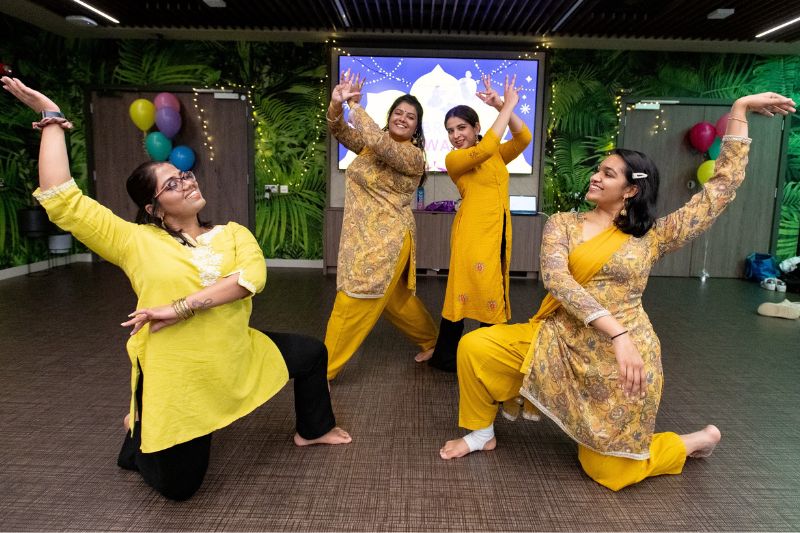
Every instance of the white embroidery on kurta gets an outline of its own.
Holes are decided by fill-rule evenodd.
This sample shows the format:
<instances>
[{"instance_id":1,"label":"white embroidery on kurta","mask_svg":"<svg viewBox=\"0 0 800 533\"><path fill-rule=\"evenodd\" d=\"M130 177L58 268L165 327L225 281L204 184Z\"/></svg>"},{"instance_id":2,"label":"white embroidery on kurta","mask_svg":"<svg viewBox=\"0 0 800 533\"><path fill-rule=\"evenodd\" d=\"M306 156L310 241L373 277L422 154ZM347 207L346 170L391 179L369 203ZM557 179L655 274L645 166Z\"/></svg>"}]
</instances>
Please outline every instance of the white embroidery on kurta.
<instances>
[{"instance_id":1,"label":"white embroidery on kurta","mask_svg":"<svg viewBox=\"0 0 800 533\"><path fill-rule=\"evenodd\" d=\"M221 267L223 260L223 254L214 252L211 243L213 236L221 230L223 226L217 226L207 233L199 236L197 240L198 246L192 249L192 261L199 271L201 285L205 287L213 285L221 276Z\"/></svg>"},{"instance_id":2,"label":"white embroidery on kurta","mask_svg":"<svg viewBox=\"0 0 800 533\"><path fill-rule=\"evenodd\" d=\"M60 194L60 193L73 187L77 187L77 185L73 179L68 180L68 181L51 188L44 190L45 191L40 190L33 195L37 200L41 202L52 198Z\"/></svg>"}]
</instances>

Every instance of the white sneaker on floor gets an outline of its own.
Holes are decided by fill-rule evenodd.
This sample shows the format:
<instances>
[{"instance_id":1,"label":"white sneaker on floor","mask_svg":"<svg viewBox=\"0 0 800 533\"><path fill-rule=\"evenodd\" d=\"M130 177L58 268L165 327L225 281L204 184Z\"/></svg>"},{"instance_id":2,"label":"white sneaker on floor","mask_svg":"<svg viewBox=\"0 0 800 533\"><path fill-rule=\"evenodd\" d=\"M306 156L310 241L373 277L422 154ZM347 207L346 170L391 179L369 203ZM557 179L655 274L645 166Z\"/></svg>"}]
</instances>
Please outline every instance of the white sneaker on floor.
<instances>
[{"instance_id":1,"label":"white sneaker on floor","mask_svg":"<svg viewBox=\"0 0 800 533\"><path fill-rule=\"evenodd\" d=\"M792 302L788 300L784 300L783 302L775 303L766 302L761 304L758 308L757 313L764 316L792 319L796 319L800 318L800 302Z\"/></svg>"}]
</instances>

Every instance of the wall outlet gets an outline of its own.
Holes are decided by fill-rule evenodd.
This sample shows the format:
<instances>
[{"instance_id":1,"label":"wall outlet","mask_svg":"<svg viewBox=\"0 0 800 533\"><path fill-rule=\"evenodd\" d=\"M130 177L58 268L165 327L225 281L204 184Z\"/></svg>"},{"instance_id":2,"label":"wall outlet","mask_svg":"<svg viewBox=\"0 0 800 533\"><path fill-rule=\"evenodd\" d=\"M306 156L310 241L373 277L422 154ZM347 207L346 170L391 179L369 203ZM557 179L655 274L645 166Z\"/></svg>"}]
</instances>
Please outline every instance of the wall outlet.
<instances>
[{"instance_id":1,"label":"wall outlet","mask_svg":"<svg viewBox=\"0 0 800 533\"><path fill-rule=\"evenodd\" d=\"M286 194L289 192L289 188L288 185L280 185L279 192L282 194Z\"/></svg>"}]
</instances>

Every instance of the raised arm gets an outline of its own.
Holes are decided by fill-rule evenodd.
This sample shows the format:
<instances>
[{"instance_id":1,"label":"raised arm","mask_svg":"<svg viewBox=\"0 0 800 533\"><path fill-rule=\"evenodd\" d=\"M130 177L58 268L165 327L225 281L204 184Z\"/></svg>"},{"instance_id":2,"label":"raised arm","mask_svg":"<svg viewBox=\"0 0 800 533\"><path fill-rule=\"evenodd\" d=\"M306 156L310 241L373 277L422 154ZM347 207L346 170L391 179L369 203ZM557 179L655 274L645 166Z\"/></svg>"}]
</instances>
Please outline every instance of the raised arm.
<instances>
[{"instance_id":1,"label":"raised arm","mask_svg":"<svg viewBox=\"0 0 800 533\"><path fill-rule=\"evenodd\" d=\"M684 245L707 230L735 197L737 189L744 179L744 173L749 147L747 113L754 112L767 116L782 115L795 112L795 104L791 99L775 93L761 93L740 98L732 105L721 152L715 163L714 175L683 207L658 220L654 228L659 257Z\"/></svg>"},{"instance_id":2,"label":"raised arm","mask_svg":"<svg viewBox=\"0 0 800 533\"><path fill-rule=\"evenodd\" d=\"M326 115L327 122L332 135L349 150L359 154L366 144L358 131L348 126L344 119L344 102L351 100L357 103L360 99L360 93L364 80L357 76L353 78L349 70L341 74L339 82L332 90L331 99Z\"/></svg>"},{"instance_id":3,"label":"raised arm","mask_svg":"<svg viewBox=\"0 0 800 533\"><path fill-rule=\"evenodd\" d=\"M39 159L39 189L33 194L47 211L49 218L59 227L70 232L93 251L112 263L122 266L125 251L137 226L123 220L91 198L84 196L71 178L64 131L72 125L62 117L49 117L34 123L34 127L42 130ZM1 77L3 87L23 103L38 113L46 112L60 114L60 109L53 101L41 93L30 88L15 78Z\"/></svg>"},{"instance_id":4,"label":"raised arm","mask_svg":"<svg viewBox=\"0 0 800 533\"><path fill-rule=\"evenodd\" d=\"M521 118L516 115L513 111L519 100L518 88L515 86L516 75L510 81L507 75L504 84L504 94L502 98L492 86L491 76L485 74L482 78L485 89L475 94L485 103L493 107L499 112L498 116L492 125L490 129L494 131L498 139L502 139L507 127L511 129L512 134L517 134L527 129Z\"/></svg>"},{"instance_id":5,"label":"raised arm","mask_svg":"<svg viewBox=\"0 0 800 533\"><path fill-rule=\"evenodd\" d=\"M36 123L37 127L42 130L39 155L39 186L43 191L67 182L71 179L64 131L64 127L71 127L70 123L65 120L49 119ZM28 87L18 79L3 76L0 80L3 84L3 88L29 107L40 117L44 111L53 114L60 114L60 108L53 101L43 94Z\"/></svg>"}]
</instances>

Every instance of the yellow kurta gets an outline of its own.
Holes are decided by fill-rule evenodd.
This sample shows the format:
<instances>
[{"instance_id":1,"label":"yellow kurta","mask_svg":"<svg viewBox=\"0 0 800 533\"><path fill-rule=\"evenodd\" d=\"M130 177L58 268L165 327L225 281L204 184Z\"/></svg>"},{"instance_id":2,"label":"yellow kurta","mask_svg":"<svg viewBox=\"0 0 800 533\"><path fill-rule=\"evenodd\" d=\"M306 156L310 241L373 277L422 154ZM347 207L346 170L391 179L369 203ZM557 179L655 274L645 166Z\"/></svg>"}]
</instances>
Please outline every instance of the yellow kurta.
<instances>
[{"instance_id":1,"label":"yellow kurta","mask_svg":"<svg viewBox=\"0 0 800 533\"><path fill-rule=\"evenodd\" d=\"M451 151L446 157L445 164L449 175L459 190L462 200L451 230L451 253L448 278L442 316L453 322L466 318L492 324L505 323L511 316L508 289L512 241L512 231L509 207L509 175L506 165L518 156L531 141L531 132L526 128L514 134L512 140L501 144L496 134L491 129L475 147ZM505 263L501 265L501 247L505 221Z\"/></svg>"},{"instance_id":2,"label":"yellow kurta","mask_svg":"<svg viewBox=\"0 0 800 533\"><path fill-rule=\"evenodd\" d=\"M533 342L532 358L520 392L546 414L579 443L600 453L634 459L648 459L663 383L660 344L641 302L649 273L654 263L664 255L686 244L707 229L735 197L735 190L743 180L750 139L725 136L713 178L682 208L657 220L653 228L641 238L630 237L584 287L578 284L568 272L568 255L582 240L584 215L580 213L558 213L548 220L543 234L541 271L544 285L563 306L544 319ZM589 322L606 315L613 315L629 333L644 361L646 380L646 398L628 400L618 386L618 367L611 342L606 335L588 326Z\"/></svg>"},{"instance_id":3,"label":"yellow kurta","mask_svg":"<svg viewBox=\"0 0 800 533\"><path fill-rule=\"evenodd\" d=\"M156 452L222 428L261 405L281 389L288 380L288 371L278 348L262 333L248 327L253 302L249 297L197 313L194 317L151 335L147 325L128 341L127 347L132 366L132 408L138 376L137 361L146 377L143 393L143 413L141 418L142 452ZM266 267L262 252L249 230L233 222L215 228L198 238L196 247L186 247L158 227L126 222L92 199L83 195L71 179L63 185L34 193L54 223L68 231L95 252L124 271L138 299L137 309L161 306L211 285L221 278L239 273L239 284L254 294L262 290L266 281Z\"/></svg>"},{"instance_id":4,"label":"yellow kurta","mask_svg":"<svg viewBox=\"0 0 800 533\"><path fill-rule=\"evenodd\" d=\"M337 266L337 289L352 297L378 298L384 295L395 271L406 234L411 234L411 251L407 285L413 293L416 285L415 273L416 227L411 205L424 170L425 161L422 151L410 142L397 142L379 128L362 107L354 105L350 112L351 128L341 119L330 124L331 133L346 147L358 155L349 166L345 175L345 203Z\"/></svg>"}]
</instances>

